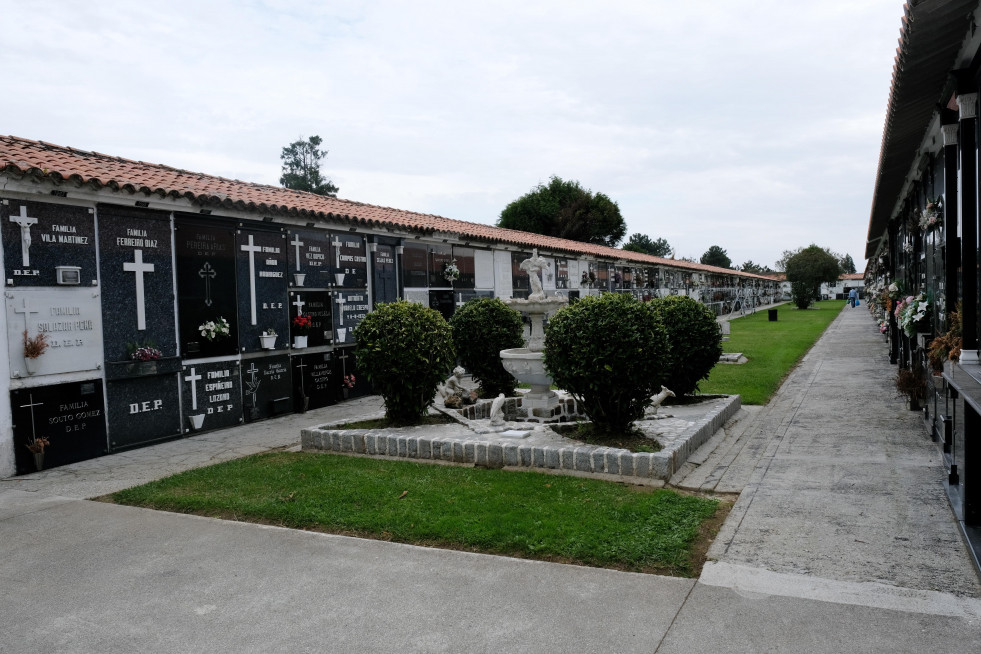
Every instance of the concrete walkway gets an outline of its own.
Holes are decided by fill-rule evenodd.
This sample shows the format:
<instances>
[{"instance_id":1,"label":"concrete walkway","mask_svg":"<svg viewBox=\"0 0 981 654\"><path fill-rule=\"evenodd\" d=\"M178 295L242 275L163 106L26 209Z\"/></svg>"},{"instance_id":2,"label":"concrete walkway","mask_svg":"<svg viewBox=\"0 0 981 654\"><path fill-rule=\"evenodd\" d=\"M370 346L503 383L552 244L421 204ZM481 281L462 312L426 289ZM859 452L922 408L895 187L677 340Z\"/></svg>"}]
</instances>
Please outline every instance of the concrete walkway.
<instances>
[{"instance_id":1,"label":"concrete walkway","mask_svg":"<svg viewBox=\"0 0 981 654\"><path fill-rule=\"evenodd\" d=\"M414 547L104 504L83 499L197 465L298 442L298 426L380 411L377 399L369 398L299 416L191 438L0 482L0 652L872 652L981 651L981 588L946 502L939 457L918 420L895 395L885 345L866 311L845 309L768 407L747 411L741 422L708 443L689 472L689 485L742 491L698 580L660 577Z\"/></svg>"}]
</instances>

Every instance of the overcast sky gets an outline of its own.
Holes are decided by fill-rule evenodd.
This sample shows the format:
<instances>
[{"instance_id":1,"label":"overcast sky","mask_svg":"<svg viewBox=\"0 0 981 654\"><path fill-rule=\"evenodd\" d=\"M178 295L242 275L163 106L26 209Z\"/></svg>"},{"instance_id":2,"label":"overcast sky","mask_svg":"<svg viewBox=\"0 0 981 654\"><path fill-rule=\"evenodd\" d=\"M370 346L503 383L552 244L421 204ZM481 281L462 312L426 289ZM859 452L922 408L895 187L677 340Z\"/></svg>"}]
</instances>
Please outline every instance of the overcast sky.
<instances>
[{"instance_id":1,"label":"overcast sky","mask_svg":"<svg viewBox=\"0 0 981 654\"><path fill-rule=\"evenodd\" d=\"M279 184L282 147L302 136L321 135L330 151L322 170L339 186L341 198L493 224L505 205L556 174L617 201L630 232L666 238L680 256L699 258L712 244L722 246L737 266L749 260L772 267L783 251L815 243L852 256L860 271L903 0L663 0L584 2L495 2L238 0L47 2L0 1L4 29L0 33L0 133L260 183Z\"/></svg>"}]
</instances>

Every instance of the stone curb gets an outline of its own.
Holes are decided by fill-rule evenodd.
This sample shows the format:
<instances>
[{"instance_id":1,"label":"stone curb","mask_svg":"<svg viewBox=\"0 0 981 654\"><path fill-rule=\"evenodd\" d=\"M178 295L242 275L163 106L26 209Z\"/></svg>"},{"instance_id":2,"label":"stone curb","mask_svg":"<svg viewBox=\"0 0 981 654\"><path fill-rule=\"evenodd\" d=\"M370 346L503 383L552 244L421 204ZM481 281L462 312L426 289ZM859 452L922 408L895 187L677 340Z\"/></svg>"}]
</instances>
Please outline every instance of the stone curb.
<instances>
[{"instance_id":1,"label":"stone curb","mask_svg":"<svg viewBox=\"0 0 981 654\"><path fill-rule=\"evenodd\" d=\"M628 478L668 480L694 452L728 421L741 407L741 396L734 395L723 405L697 421L671 446L655 453L633 453L623 449L589 445L570 446L530 445L517 442L503 444L478 440L416 436L391 430L351 430L333 429L328 426L320 428L306 428L301 431L301 449L308 452L324 451L399 458L430 460L495 468L506 467L535 468Z\"/></svg>"}]
</instances>

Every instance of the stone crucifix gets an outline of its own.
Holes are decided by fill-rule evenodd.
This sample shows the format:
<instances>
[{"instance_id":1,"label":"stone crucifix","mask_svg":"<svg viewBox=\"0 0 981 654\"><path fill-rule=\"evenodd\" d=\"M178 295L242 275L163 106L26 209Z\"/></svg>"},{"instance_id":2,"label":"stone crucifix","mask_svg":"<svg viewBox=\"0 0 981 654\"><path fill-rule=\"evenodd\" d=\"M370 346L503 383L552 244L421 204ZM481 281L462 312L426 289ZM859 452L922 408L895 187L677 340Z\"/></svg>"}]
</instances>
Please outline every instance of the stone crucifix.
<instances>
[{"instance_id":1,"label":"stone crucifix","mask_svg":"<svg viewBox=\"0 0 981 654\"><path fill-rule=\"evenodd\" d=\"M27 268L30 264L29 251L32 242L31 238L30 227L38 223L37 218L27 216L27 209L25 205L20 205L20 216L10 216L10 221L18 225L21 231L22 261L22 265Z\"/></svg>"}]
</instances>

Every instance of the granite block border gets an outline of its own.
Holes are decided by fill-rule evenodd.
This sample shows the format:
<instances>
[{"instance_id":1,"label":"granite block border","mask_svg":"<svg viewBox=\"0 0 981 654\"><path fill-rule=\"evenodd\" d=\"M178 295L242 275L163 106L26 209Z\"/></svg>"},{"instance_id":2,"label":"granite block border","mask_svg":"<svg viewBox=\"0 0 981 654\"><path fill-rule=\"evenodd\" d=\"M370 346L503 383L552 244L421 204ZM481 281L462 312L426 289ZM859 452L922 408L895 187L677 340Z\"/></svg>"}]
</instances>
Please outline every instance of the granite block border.
<instances>
[{"instance_id":1,"label":"granite block border","mask_svg":"<svg viewBox=\"0 0 981 654\"><path fill-rule=\"evenodd\" d=\"M307 428L301 430L301 449L306 452L332 452L422 460L431 460L496 468L504 467L538 469L603 476L627 481L668 480L690 456L728 421L741 407L741 396L734 395L695 422L669 446L657 453L633 453L623 449L573 443L567 446L524 444L520 442L496 443L484 438L463 439L421 435L418 431L410 435L404 430L377 430L339 429L331 425Z\"/></svg>"}]
</instances>

